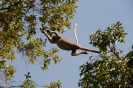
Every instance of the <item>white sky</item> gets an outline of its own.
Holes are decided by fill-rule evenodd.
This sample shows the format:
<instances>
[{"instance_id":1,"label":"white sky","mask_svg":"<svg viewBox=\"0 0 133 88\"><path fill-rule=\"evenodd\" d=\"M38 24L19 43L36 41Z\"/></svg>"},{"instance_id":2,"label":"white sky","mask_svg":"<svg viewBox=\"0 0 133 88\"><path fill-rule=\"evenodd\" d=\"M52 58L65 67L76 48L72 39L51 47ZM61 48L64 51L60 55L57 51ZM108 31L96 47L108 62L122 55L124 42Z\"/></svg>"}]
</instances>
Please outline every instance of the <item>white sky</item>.
<instances>
[{"instance_id":1,"label":"white sky","mask_svg":"<svg viewBox=\"0 0 133 88\"><path fill-rule=\"evenodd\" d=\"M77 35L79 40L79 44L82 46L87 47L93 49L92 45L89 45L89 34L96 32L97 29L100 28L103 30L108 26L119 21L123 23L124 29L127 34L128 32L128 35L126 37L126 44L121 44L117 47L123 50L126 53L130 50L133 43L133 38L132 40L133 34L133 0L79 0L79 2L77 3L78 9L77 7L77 12L75 15L74 19L71 20L72 25L73 27L76 22L78 24L77 29ZM61 62L56 64L56 65L53 63L50 65L48 70L44 71L42 71L39 67L31 65L30 65L28 69L24 62L25 61L21 59L20 55L17 55L17 59L14 62L17 69L17 74L16 72L14 80L23 82L25 78L24 75L25 74L30 71L31 73L32 79L37 83L41 85L49 84L51 81L55 81L59 80L63 83L62 86L64 88L78 88L77 82L80 77L79 76L80 72L79 70L79 66L86 63L89 59L89 54L87 55L81 55L73 57L71 56L71 52L61 50L58 54L62 59L61 58ZM73 29L72 27L71 30L67 30L62 36L67 39L74 43L76 43L74 36ZM47 43L47 50L52 48L54 45ZM40 88L42 87L38 87L36 88Z\"/></svg>"}]
</instances>

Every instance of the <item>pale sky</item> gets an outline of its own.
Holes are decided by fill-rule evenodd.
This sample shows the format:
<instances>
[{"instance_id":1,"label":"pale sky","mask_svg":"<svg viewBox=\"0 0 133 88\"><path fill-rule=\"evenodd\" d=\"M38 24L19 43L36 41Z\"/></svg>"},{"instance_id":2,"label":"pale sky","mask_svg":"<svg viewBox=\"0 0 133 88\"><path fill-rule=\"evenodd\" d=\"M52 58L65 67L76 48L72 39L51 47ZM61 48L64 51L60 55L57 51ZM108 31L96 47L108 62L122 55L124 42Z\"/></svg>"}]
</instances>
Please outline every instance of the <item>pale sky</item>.
<instances>
[{"instance_id":1,"label":"pale sky","mask_svg":"<svg viewBox=\"0 0 133 88\"><path fill-rule=\"evenodd\" d=\"M74 26L75 22L76 23L78 24L77 29L77 34L79 42L80 45L87 48L96 49L91 45L89 45L89 34L93 33L100 28L101 30L105 30L107 26L111 26L110 25L119 21L123 23L124 29L126 33L128 33L125 40L127 42L124 44L119 44L118 48L123 50L126 53L130 50L133 43L133 18L133 0L79 0L78 4L77 2L78 9L77 7L77 12L75 15L74 19L71 20L72 26ZM79 66L86 63L89 59L89 54L87 55L71 56L71 52L67 51L59 50L61 51L57 54L62 58L60 63L55 64L53 63L50 65L48 70L44 71L40 70L42 69L36 65L31 65L27 66L24 61L20 55L17 55L17 59L14 61L12 62L14 63L16 68L17 68L17 73L15 74L15 78L12 80L23 82L25 78L24 75L25 74L30 71L31 73L32 79L37 83L42 86L46 84L49 84L52 80L53 82L59 80L64 84L62 84L62 88L78 88L77 82L80 77L79 76L80 72L79 70ZM71 30L66 29L66 31L63 35L62 33L61 36L69 40L74 43L76 43L74 36L73 29L73 27L72 27ZM51 49L53 46L56 47L56 45L50 44L48 41L47 44L46 50ZM38 87L36 88L40 88L42 87Z\"/></svg>"}]
</instances>

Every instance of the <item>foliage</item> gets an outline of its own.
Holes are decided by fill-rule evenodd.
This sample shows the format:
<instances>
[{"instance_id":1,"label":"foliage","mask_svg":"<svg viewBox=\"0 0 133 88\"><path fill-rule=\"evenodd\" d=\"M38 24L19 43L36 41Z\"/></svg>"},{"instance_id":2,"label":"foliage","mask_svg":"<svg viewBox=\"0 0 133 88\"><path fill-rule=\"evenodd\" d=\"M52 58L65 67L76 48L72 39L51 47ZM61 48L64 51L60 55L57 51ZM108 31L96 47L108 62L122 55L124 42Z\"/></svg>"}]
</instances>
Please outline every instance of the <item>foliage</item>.
<instances>
[{"instance_id":1,"label":"foliage","mask_svg":"<svg viewBox=\"0 0 133 88\"><path fill-rule=\"evenodd\" d=\"M4 60L0 61L0 70L1 68L0 72L0 76L3 81L11 80L14 76L13 75L16 71L14 67L11 65L6 66L6 62L7 61ZM4 79L6 80L3 80Z\"/></svg>"},{"instance_id":2,"label":"foliage","mask_svg":"<svg viewBox=\"0 0 133 88\"><path fill-rule=\"evenodd\" d=\"M25 74L26 78L27 79L23 82L22 87L27 88L35 88L36 86L35 82L29 79L32 77L29 75L30 73L29 71L26 76Z\"/></svg>"},{"instance_id":3,"label":"foliage","mask_svg":"<svg viewBox=\"0 0 133 88\"><path fill-rule=\"evenodd\" d=\"M133 45L132 47L132 51L129 52L126 56L127 60L128 60L127 64L129 68L132 68L133 66Z\"/></svg>"},{"instance_id":4,"label":"foliage","mask_svg":"<svg viewBox=\"0 0 133 88\"><path fill-rule=\"evenodd\" d=\"M7 65L7 61L14 61L16 58L16 53L20 53L28 59L25 61L32 64L40 62L40 61L43 62L42 70L46 70L51 63L52 60L55 64L59 62L60 62L60 57L56 53L60 50L57 48L53 48L50 50L46 50L46 44L47 40L43 36L42 31L45 31L47 29L60 32L62 33L64 32L63 27L67 27L69 30L71 25L69 21L69 20L73 18L76 11L77 6L75 5L77 1L78 0L1 0L0 3L0 59L0 81L7 82L11 80L15 76L13 76L16 71L16 68L12 65ZM123 29L122 23L118 22L116 24L112 24L112 26L108 27L105 31L101 31L101 29L97 29L96 33L90 35L90 44L99 49L101 53L96 57L90 57L90 61L80 66L81 74L80 72L81 79L79 79L79 81L78 85L83 88L132 88L133 86L133 46L131 51L125 55L122 50L118 49L116 43L125 43L124 39L126 34ZM20 87L31 87L33 88L37 86L37 85L34 81L30 79L31 77L29 72L26 76L26 80L24 81ZM57 82L51 82L49 86L47 85L46 85L42 87L49 88L61 88L62 83L58 80Z\"/></svg>"},{"instance_id":5,"label":"foliage","mask_svg":"<svg viewBox=\"0 0 133 88\"><path fill-rule=\"evenodd\" d=\"M43 62L43 65L42 70L46 70L50 64L53 59L54 63L60 62L60 59L57 53L60 50L56 48L52 48L51 50L46 50L46 38L44 38L44 34L42 34L42 30L50 29L51 30L57 31L62 33L64 32L63 27L67 27L69 30L71 25L69 21L69 20L73 18L76 11L77 6L75 5L77 1L78 0L1 0L0 3L0 66L1 78L3 81L7 81L13 79L13 75L16 71L16 70L12 65L6 66L6 62L10 60L12 61L16 59L16 53L20 53L27 58L26 61L28 63L30 62L31 64L38 63L39 61Z\"/></svg>"},{"instance_id":6,"label":"foliage","mask_svg":"<svg viewBox=\"0 0 133 88\"><path fill-rule=\"evenodd\" d=\"M107 27L107 29L106 30L102 32L100 29L95 33L90 35L90 44L91 44L95 47L99 48L99 49L101 52L101 54L96 57L95 56L92 60L92 56L90 62L87 62L87 63L80 66L80 70L81 70L80 76L82 77L79 81L78 85L82 87L83 88L132 88L133 86L133 69L131 68L133 65L132 59L133 57L133 51L130 52L126 55L124 54L122 50L118 49L117 48L116 42L124 43L125 42L124 39L126 34L123 29L122 24L123 23L118 22L117 23L112 25L111 27Z\"/></svg>"},{"instance_id":7,"label":"foliage","mask_svg":"<svg viewBox=\"0 0 133 88\"><path fill-rule=\"evenodd\" d=\"M59 80L56 82L52 82L51 81L50 86L46 85L45 88L61 88L61 84L62 84Z\"/></svg>"}]
</instances>

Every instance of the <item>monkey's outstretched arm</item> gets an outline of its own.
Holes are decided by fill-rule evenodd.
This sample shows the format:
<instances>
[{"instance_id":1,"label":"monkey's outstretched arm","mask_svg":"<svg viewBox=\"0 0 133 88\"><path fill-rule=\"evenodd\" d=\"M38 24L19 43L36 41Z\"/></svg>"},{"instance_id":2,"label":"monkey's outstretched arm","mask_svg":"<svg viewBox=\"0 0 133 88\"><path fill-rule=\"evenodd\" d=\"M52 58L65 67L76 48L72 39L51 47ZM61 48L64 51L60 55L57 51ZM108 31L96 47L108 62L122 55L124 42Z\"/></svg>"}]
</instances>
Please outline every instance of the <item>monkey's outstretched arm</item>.
<instances>
[{"instance_id":1,"label":"monkey's outstretched arm","mask_svg":"<svg viewBox=\"0 0 133 88\"><path fill-rule=\"evenodd\" d=\"M42 31L46 36L48 39L50 43L54 43L48 34L44 31Z\"/></svg>"}]
</instances>

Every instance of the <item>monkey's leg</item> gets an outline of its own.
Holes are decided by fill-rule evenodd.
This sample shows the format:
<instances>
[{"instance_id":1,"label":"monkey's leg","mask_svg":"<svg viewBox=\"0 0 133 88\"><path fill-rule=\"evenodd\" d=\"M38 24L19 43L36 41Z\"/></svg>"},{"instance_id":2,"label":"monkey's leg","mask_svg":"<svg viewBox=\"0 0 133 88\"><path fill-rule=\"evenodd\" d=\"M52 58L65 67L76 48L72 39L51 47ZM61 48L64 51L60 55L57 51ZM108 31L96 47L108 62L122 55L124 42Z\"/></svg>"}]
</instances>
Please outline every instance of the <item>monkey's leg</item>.
<instances>
[{"instance_id":1,"label":"monkey's leg","mask_svg":"<svg viewBox=\"0 0 133 88\"><path fill-rule=\"evenodd\" d=\"M86 48L83 48L82 46L81 50L92 52L96 53L100 53L100 51L90 49Z\"/></svg>"},{"instance_id":2,"label":"monkey's leg","mask_svg":"<svg viewBox=\"0 0 133 88\"><path fill-rule=\"evenodd\" d=\"M78 52L78 49L72 49L71 55L74 56L76 56L82 54L87 54L89 53L85 51L83 52Z\"/></svg>"},{"instance_id":3,"label":"monkey's leg","mask_svg":"<svg viewBox=\"0 0 133 88\"><path fill-rule=\"evenodd\" d=\"M85 48L79 45L73 44L73 47L77 49L80 49L86 52L81 52L81 54L83 54L87 52L87 51L96 53L100 54L100 51L94 50L87 48Z\"/></svg>"}]
</instances>

